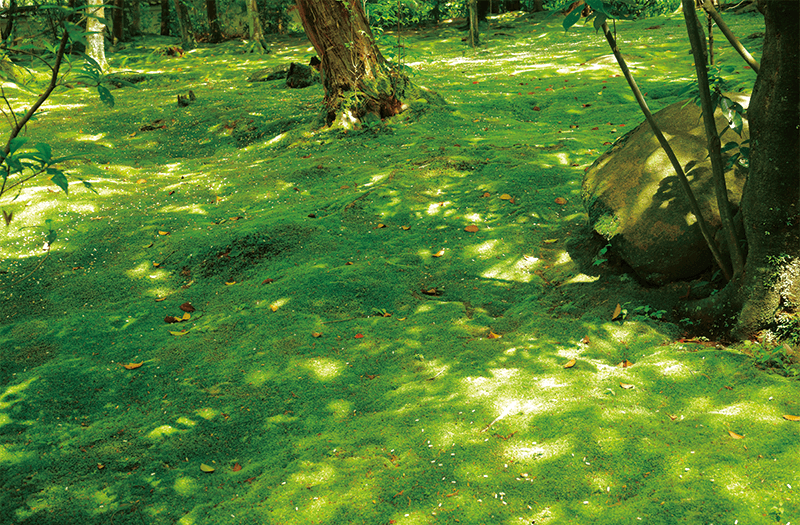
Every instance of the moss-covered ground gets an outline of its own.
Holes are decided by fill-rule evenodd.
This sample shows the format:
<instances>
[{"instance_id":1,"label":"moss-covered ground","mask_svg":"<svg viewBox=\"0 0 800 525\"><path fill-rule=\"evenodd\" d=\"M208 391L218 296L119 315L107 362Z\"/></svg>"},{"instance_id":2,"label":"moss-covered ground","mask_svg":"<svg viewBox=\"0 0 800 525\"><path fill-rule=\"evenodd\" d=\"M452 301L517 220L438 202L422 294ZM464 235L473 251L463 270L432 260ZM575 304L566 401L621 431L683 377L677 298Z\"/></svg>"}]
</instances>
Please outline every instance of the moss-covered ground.
<instances>
[{"instance_id":1,"label":"moss-covered ground","mask_svg":"<svg viewBox=\"0 0 800 525\"><path fill-rule=\"evenodd\" d=\"M744 350L698 339L669 316L669 306L686 292L686 283L660 289L646 288L600 259L579 198L582 172L613 141L643 120L602 38L587 26L564 33L559 16L493 18L477 52L466 49L456 23L401 34L400 49L417 82L439 92L449 103L442 109L419 103L384 125L350 133L314 130L323 99L321 87L287 90L281 81L246 82L257 69L307 61L314 54L304 37L275 37L270 56L246 55L247 44L233 41L170 58L157 52L175 41L153 37L139 40L108 56L118 75L139 75L137 88L115 88L116 108L106 109L88 87L57 91L27 132L32 141L48 141L57 154L81 154L69 169L73 182L68 198L51 185L30 185L4 208L15 212L11 225L3 228L0 285L0 522L24 524L450 524L671 524L800 523L800 424L781 417L800 414L797 382L758 368ZM654 111L675 101L693 71L681 15L616 24L621 45ZM717 44L717 61L734 66L729 89L750 89L755 76L727 45ZM762 30L758 16L730 17L729 24L743 37ZM176 96L193 90L197 101L178 108ZM98 194L84 190L77 176L92 182ZM628 317L611 321L617 303ZM760 39L744 42L758 56ZM42 242L56 236L47 255Z\"/></svg>"}]
</instances>

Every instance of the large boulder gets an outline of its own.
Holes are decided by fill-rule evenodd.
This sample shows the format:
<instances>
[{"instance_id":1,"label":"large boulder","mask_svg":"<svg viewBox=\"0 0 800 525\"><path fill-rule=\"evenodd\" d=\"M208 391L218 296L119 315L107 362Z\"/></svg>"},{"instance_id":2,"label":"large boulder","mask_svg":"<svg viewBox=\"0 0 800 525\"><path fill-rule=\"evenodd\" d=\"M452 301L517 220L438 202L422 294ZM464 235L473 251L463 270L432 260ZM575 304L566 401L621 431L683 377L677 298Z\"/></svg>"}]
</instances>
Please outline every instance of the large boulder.
<instances>
[{"instance_id":1,"label":"large boulder","mask_svg":"<svg viewBox=\"0 0 800 525\"><path fill-rule=\"evenodd\" d=\"M713 259L689 206L688 201L670 162L648 124L644 122L619 140L614 146L595 161L584 176L582 195L592 229L610 241L613 250L621 256L645 282L658 285L695 276L712 266ZM713 233L719 230L721 223L715 195L701 110L694 102L681 101L657 112L654 117L673 149L690 182L703 214ZM726 174L729 201L738 208L745 175L737 168ZM746 123L741 137L729 129L722 137L722 143L743 141L749 136ZM747 107L749 96L729 92L729 97ZM718 109L716 116L717 130L725 130L727 121Z\"/></svg>"}]
</instances>

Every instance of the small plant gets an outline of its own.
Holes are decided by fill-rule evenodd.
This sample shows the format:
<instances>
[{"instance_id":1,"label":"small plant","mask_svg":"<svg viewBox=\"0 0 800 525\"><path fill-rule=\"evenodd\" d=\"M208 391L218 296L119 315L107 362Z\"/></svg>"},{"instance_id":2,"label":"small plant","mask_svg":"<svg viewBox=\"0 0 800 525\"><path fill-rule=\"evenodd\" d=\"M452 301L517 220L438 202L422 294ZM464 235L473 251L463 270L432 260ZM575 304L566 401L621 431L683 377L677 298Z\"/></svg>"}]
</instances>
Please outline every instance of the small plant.
<instances>
[{"instance_id":1,"label":"small plant","mask_svg":"<svg viewBox=\"0 0 800 525\"><path fill-rule=\"evenodd\" d=\"M611 247L611 243L607 243L604 247L600 249L595 259L592 264L592 266L599 266L603 264L609 260L605 257L608 251Z\"/></svg>"},{"instance_id":2,"label":"small plant","mask_svg":"<svg viewBox=\"0 0 800 525\"><path fill-rule=\"evenodd\" d=\"M781 375L792 378L796 378L800 377L800 358L797 351L793 349L786 343L776 345L764 340L753 345L751 352L755 365L759 368L772 371Z\"/></svg>"},{"instance_id":3,"label":"small plant","mask_svg":"<svg viewBox=\"0 0 800 525\"><path fill-rule=\"evenodd\" d=\"M667 310L658 310L648 305L642 305L634 307L629 311L628 306L632 303L625 303L621 312L622 317L627 319L630 314L631 316L659 321L663 320L667 313Z\"/></svg>"}]
</instances>

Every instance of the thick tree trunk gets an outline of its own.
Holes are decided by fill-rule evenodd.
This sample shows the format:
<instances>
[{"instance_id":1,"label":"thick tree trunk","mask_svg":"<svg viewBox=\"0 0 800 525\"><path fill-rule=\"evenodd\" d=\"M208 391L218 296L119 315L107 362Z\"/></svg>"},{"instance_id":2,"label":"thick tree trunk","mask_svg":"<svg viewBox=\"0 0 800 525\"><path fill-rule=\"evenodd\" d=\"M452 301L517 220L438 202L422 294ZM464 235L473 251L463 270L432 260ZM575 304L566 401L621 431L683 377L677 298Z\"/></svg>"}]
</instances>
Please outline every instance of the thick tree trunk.
<instances>
[{"instance_id":1,"label":"thick tree trunk","mask_svg":"<svg viewBox=\"0 0 800 525\"><path fill-rule=\"evenodd\" d=\"M193 49L196 45L196 40L187 7L183 0L174 0L177 15L181 33L181 41L182 47L186 50Z\"/></svg>"},{"instance_id":2,"label":"thick tree trunk","mask_svg":"<svg viewBox=\"0 0 800 525\"><path fill-rule=\"evenodd\" d=\"M163 36L170 36L170 26L171 22L170 9L170 0L161 0L160 34Z\"/></svg>"},{"instance_id":3,"label":"thick tree trunk","mask_svg":"<svg viewBox=\"0 0 800 525\"><path fill-rule=\"evenodd\" d=\"M266 43L257 5L256 0L246 0L246 4L248 16L249 32L251 43L251 52L262 53L266 53L270 51Z\"/></svg>"},{"instance_id":4,"label":"thick tree trunk","mask_svg":"<svg viewBox=\"0 0 800 525\"><path fill-rule=\"evenodd\" d=\"M298 11L307 35L321 60L321 73L327 111L327 123L347 129L356 126L368 114L382 119L395 115L404 108L402 101L414 89L416 98L428 98L432 100L436 95L431 92L423 93L408 80L407 76L391 66L380 53L366 19L362 4L359 0L297 0Z\"/></svg>"},{"instance_id":5,"label":"thick tree trunk","mask_svg":"<svg viewBox=\"0 0 800 525\"><path fill-rule=\"evenodd\" d=\"M96 62L104 73L108 67L105 55L105 39L104 34L105 24L98 18L104 18L104 13L103 0L88 0L88 4L86 8L87 15L86 28L87 33L86 38L86 54Z\"/></svg>"},{"instance_id":6,"label":"thick tree trunk","mask_svg":"<svg viewBox=\"0 0 800 525\"><path fill-rule=\"evenodd\" d=\"M212 43L218 43L222 41L222 34L217 12L217 7L216 0L206 0L206 8L210 32L209 41Z\"/></svg>"},{"instance_id":7,"label":"thick tree trunk","mask_svg":"<svg viewBox=\"0 0 800 525\"><path fill-rule=\"evenodd\" d=\"M737 338L751 337L764 329L769 329L783 310L796 309L800 303L800 145L800 38L800 3L796 1L760 0L758 4L765 17L765 36L761 66L750 102L748 113L751 138L750 172L743 191L741 207L748 246L747 258L742 276L731 281L719 294L690 306L687 311L690 316L715 323Z\"/></svg>"}]
</instances>

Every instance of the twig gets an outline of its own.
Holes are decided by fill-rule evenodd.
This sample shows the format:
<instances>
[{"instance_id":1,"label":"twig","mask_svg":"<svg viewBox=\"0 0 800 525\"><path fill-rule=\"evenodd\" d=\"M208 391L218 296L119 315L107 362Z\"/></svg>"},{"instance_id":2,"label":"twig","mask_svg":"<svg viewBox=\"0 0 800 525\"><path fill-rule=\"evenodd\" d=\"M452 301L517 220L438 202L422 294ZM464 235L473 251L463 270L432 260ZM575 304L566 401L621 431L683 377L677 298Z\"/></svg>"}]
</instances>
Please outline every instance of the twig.
<instances>
[{"instance_id":1,"label":"twig","mask_svg":"<svg viewBox=\"0 0 800 525\"><path fill-rule=\"evenodd\" d=\"M716 10L710 0L703 0L702 5L705 10L712 18L734 48L757 74L760 69L760 65L735 36Z\"/></svg>"}]
</instances>

